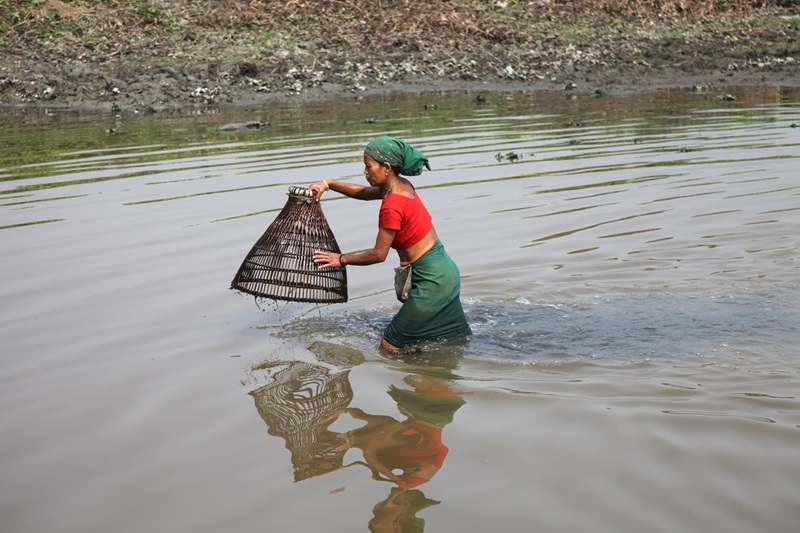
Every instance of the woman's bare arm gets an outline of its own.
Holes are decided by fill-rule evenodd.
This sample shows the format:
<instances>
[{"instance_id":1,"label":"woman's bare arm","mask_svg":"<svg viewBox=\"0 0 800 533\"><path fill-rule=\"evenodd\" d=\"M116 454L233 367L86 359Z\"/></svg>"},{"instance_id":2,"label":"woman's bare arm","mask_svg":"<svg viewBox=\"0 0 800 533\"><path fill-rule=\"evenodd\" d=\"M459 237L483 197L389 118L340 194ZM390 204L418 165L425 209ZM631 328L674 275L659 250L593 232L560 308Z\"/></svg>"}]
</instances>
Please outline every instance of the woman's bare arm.
<instances>
[{"instance_id":1,"label":"woman's bare arm","mask_svg":"<svg viewBox=\"0 0 800 533\"><path fill-rule=\"evenodd\" d=\"M396 234L396 230L390 230L383 228L379 228L375 246L371 249L356 253L339 254L334 252L320 251L315 251L314 260L320 268L339 267L349 265L369 265L383 262L385 261L393 241Z\"/></svg>"},{"instance_id":2,"label":"woman's bare arm","mask_svg":"<svg viewBox=\"0 0 800 533\"><path fill-rule=\"evenodd\" d=\"M318 200L326 190L329 189L352 198L362 200L375 200L381 198L380 187L367 186L353 183L345 182L322 180L311 185L307 188L316 192Z\"/></svg>"}]
</instances>

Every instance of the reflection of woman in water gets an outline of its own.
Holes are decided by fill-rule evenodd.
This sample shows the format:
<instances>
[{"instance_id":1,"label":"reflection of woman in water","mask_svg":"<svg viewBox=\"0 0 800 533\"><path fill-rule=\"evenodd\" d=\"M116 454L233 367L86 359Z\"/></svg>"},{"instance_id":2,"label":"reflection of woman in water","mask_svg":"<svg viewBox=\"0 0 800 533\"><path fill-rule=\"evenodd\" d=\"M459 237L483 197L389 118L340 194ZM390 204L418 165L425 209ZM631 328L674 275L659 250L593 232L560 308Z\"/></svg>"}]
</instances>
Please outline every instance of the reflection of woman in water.
<instances>
[{"instance_id":1,"label":"reflection of woman in water","mask_svg":"<svg viewBox=\"0 0 800 533\"><path fill-rule=\"evenodd\" d=\"M373 517L369 522L369 531L375 533L393 533L397 532L408 533L422 533L425 528L425 521L415 514L430 506L439 504L439 501L428 499L420 490L409 490L393 487L387 499L375 505L373 509Z\"/></svg>"},{"instance_id":2,"label":"reflection of woman in water","mask_svg":"<svg viewBox=\"0 0 800 533\"><path fill-rule=\"evenodd\" d=\"M367 414L357 407L343 410L354 418L367 422L364 426L340 435L345 442L343 448L361 448L366 463L373 472L373 477L393 482L403 489L407 489L418 486L429 481L441 467L449 450L442 442L442 428L452 421L455 411L466 402L443 382L426 376L407 376L405 381L414 387L413 391L392 387L389 392L401 411L407 418L401 422L389 416Z\"/></svg>"},{"instance_id":3,"label":"reflection of woman in water","mask_svg":"<svg viewBox=\"0 0 800 533\"><path fill-rule=\"evenodd\" d=\"M442 380L422 375L407 375L404 380L413 390L391 386L388 392L407 419L401 422L389 416L369 415L360 409L347 407L354 397L347 371L332 373L325 367L297 361L260 364L254 371L265 371L273 377L271 382L251 392L270 434L284 438L295 468L295 482L358 464L369 467L374 478L395 483L387 498L375 505L368 529L374 533L424 531L424 521L415 514L439 501L429 499L419 490L412 488L428 482L442 466L449 449L442 443L442 429L453 420L454 413L466 402ZM363 426L343 434L336 434L328 428L343 413L350 413L353 418L367 422ZM365 460L344 465L344 456L350 447L361 448Z\"/></svg>"}]
</instances>

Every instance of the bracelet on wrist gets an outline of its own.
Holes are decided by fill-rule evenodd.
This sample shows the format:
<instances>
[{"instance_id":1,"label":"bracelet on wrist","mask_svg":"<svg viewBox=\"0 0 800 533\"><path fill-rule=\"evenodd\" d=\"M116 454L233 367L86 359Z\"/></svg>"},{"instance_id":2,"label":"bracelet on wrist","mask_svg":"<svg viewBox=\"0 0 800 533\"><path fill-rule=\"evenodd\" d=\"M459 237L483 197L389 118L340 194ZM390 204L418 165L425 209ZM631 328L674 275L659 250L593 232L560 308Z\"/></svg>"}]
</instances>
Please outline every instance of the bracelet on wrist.
<instances>
[{"instance_id":1,"label":"bracelet on wrist","mask_svg":"<svg viewBox=\"0 0 800 533\"><path fill-rule=\"evenodd\" d=\"M344 255L346 254L340 254L339 263L340 261L340 266L344 267L346 264L344 260Z\"/></svg>"},{"instance_id":2,"label":"bracelet on wrist","mask_svg":"<svg viewBox=\"0 0 800 533\"><path fill-rule=\"evenodd\" d=\"M322 180L323 185L324 183L325 189L325 190L329 190L330 188L329 184L326 180Z\"/></svg>"}]
</instances>

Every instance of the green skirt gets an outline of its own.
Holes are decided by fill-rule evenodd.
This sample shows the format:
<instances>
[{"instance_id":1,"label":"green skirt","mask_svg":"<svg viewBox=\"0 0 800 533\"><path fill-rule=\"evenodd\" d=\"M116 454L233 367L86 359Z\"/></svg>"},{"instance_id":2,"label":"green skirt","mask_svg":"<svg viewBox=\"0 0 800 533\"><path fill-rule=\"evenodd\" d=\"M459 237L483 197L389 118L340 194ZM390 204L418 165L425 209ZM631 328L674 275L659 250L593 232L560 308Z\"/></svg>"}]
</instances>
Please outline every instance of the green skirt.
<instances>
[{"instance_id":1,"label":"green skirt","mask_svg":"<svg viewBox=\"0 0 800 533\"><path fill-rule=\"evenodd\" d=\"M467 336L471 334L460 300L460 275L456 265L446 252L440 240L434 246L412 265L412 287L409 297L384 332L383 337L390 344L399 348L405 348L423 340L428 340Z\"/></svg>"}]
</instances>

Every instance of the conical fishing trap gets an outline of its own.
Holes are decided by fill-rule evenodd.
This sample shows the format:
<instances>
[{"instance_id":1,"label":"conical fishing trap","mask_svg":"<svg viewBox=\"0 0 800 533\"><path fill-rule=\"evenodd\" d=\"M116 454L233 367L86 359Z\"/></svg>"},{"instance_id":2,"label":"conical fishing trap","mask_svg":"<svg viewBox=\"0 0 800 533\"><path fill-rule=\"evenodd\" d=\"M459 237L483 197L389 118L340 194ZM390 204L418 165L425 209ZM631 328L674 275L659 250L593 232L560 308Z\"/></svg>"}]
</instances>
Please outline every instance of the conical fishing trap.
<instances>
[{"instance_id":1,"label":"conical fishing trap","mask_svg":"<svg viewBox=\"0 0 800 533\"><path fill-rule=\"evenodd\" d=\"M346 268L321 268L312 260L315 250L342 253L313 192L300 187L290 187L286 204L276 218L246 256L231 284L231 288L259 297L286 301L320 303L342 303L348 301Z\"/></svg>"}]
</instances>

